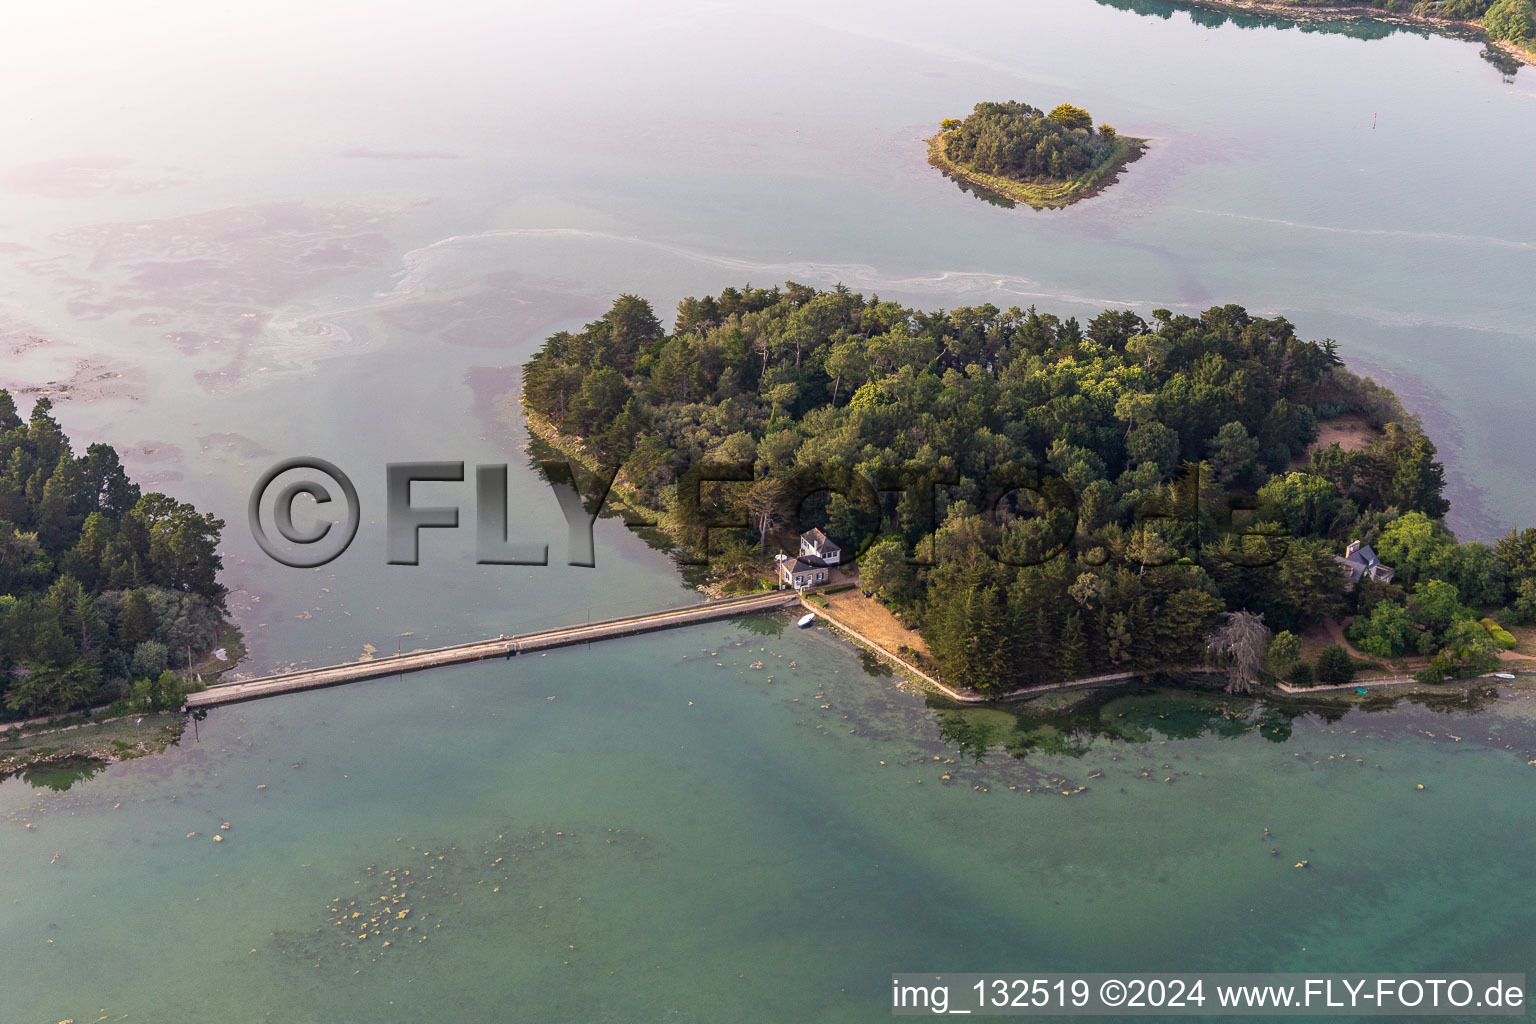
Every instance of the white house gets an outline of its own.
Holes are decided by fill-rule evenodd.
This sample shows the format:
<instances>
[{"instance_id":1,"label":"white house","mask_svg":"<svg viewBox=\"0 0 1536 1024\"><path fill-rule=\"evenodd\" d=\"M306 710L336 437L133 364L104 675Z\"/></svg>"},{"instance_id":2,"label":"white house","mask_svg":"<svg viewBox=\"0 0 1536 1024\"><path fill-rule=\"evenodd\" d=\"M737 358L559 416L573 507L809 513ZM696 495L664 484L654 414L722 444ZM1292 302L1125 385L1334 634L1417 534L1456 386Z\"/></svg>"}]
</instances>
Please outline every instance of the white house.
<instances>
[{"instance_id":1,"label":"white house","mask_svg":"<svg viewBox=\"0 0 1536 1024\"><path fill-rule=\"evenodd\" d=\"M820 530L814 528L800 536L800 554L794 557L781 553L776 556L777 574L780 590L790 586L797 590L826 583L829 579L831 570L841 562L841 549Z\"/></svg>"},{"instance_id":2,"label":"white house","mask_svg":"<svg viewBox=\"0 0 1536 1024\"><path fill-rule=\"evenodd\" d=\"M829 573L825 566L814 565L802 558L788 556L781 553L776 556L777 572L780 590L790 587L799 590L825 583Z\"/></svg>"},{"instance_id":3,"label":"white house","mask_svg":"<svg viewBox=\"0 0 1536 1024\"><path fill-rule=\"evenodd\" d=\"M819 529L814 528L800 536L800 558L813 565L832 567L841 563L840 548Z\"/></svg>"}]
</instances>

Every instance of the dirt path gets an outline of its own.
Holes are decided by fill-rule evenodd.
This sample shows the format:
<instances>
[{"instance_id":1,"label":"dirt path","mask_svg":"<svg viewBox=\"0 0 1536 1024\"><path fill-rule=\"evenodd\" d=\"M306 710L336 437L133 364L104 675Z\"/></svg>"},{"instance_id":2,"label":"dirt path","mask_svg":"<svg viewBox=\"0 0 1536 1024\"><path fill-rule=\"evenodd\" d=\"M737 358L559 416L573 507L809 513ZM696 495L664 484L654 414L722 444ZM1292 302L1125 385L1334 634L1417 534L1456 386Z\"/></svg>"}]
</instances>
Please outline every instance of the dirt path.
<instances>
[{"instance_id":1,"label":"dirt path","mask_svg":"<svg viewBox=\"0 0 1536 1024\"><path fill-rule=\"evenodd\" d=\"M1328 619L1324 625L1333 642L1345 648L1352 658L1379 664L1379 660L1354 647L1345 636L1342 623L1335 619Z\"/></svg>"}]
</instances>

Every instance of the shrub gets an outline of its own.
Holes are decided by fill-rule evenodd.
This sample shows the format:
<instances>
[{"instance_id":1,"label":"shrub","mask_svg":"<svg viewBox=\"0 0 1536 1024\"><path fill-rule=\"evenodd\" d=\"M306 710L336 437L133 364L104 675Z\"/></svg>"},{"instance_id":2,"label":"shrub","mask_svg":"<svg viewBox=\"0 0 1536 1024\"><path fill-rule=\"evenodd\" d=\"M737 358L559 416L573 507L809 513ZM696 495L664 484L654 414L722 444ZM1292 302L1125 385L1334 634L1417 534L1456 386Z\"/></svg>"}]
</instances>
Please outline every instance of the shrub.
<instances>
[{"instance_id":1,"label":"shrub","mask_svg":"<svg viewBox=\"0 0 1536 1024\"><path fill-rule=\"evenodd\" d=\"M1316 665L1316 677L1319 683L1327 685L1346 685L1353 681L1356 669L1354 661L1344 647L1338 644L1330 644L1319 653Z\"/></svg>"},{"instance_id":2,"label":"shrub","mask_svg":"<svg viewBox=\"0 0 1536 1024\"><path fill-rule=\"evenodd\" d=\"M156 678L140 678L133 683L130 701L135 710L144 711L170 710L179 707L185 697L186 689L178 678L170 670L164 670Z\"/></svg>"},{"instance_id":3,"label":"shrub","mask_svg":"<svg viewBox=\"0 0 1536 1024\"><path fill-rule=\"evenodd\" d=\"M1293 686L1300 687L1310 687L1316 684L1316 675L1312 664L1305 661L1298 661L1290 667L1287 677L1288 682Z\"/></svg>"},{"instance_id":4,"label":"shrub","mask_svg":"<svg viewBox=\"0 0 1536 1024\"><path fill-rule=\"evenodd\" d=\"M1506 630L1496 621L1492 618L1483 618L1481 623L1495 643L1503 650L1512 650L1518 645L1514 636Z\"/></svg>"},{"instance_id":5,"label":"shrub","mask_svg":"<svg viewBox=\"0 0 1536 1024\"><path fill-rule=\"evenodd\" d=\"M1270 639L1266 649L1266 658L1272 671L1282 676L1300 657L1300 640L1288 630L1281 630Z\"/></svg>"},{"instance_id":6,"label":"shrub","mask_svg":"<svg viewBox=\"0 0 1536 1024\"><path fill-rule=\"evenodd\" d=\"M1444 646L1436 656L1447 664L1449 674L1462 678L1469 678L1487 671L1498 663L1495 638L1476 620L1468 618L1456 621L1443 639Z\"/></svg>"},{"instance_id":7,"label":"shrub","mask_svg":"<svg viewBox=\"0 0 1536 1024\"><path fill-rule=\"evenodd\" d=\"M1431 660L1426 668L1415 674L1414 679L1420 683L1433 684L1443 682L1450 672L1450 667L1447 659L1442 655L1438 655Z\"/></svg>"},{"instance_id":8,"label":"shrub","mask_svg":"<svg viewBox=\"0 0 1536 1024\"><path fill-rule=\"evenodd\" d=\"M138 644L133 653L130 668L133 676L138 678L157 677L166 669L168 662L168 652L166 646L158 641L149 640Z\"/></svg>"},{"instance_id":9,"label":"shrub","mask_svg":"<svg viewBox=\"0 0 1536 1024\"><path fill-rule=\"evenodd\" d=\"M165 709L174 709L180 706L184 699L187 689L174 673L168 670L161 673L157 681L159 707Z\"/></svg>"},{"instance_id":10,"label":"shrub","mask_svg":"<svg viewBox=\"0 0 1536 1024\"><path fill-rule=\"evenodd\" d=\"M1382 658L1395 657L1417 644L1420 634L1415 630L1413 621L1408 611L1401 605L1384 600L1377 603L1369 616L1360 616L1347 630L1348 638L1362 650L1371 655Z\"/></svg>"}]
</instances>

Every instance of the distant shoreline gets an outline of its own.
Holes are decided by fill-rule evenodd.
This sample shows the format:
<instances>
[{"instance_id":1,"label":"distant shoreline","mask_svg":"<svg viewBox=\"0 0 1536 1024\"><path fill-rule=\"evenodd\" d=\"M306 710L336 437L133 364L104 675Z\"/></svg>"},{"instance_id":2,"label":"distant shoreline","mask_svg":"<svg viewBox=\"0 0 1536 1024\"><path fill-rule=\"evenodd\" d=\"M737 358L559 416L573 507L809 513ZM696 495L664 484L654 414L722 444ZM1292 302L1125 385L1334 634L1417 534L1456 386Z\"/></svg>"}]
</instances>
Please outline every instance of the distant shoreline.
<instances>
[{"instance_id":1,"label":"distant shoreline","mask_svg":"<svg viewBox=\"0 0 1536 1024\"><path fill-rule=\"evenodd\" d=\"M1526 65L1536 66L1536 51L1528 50L1507 41L1490 38L1479 22L1439 18L1349 4L1303 7L1274 0L1180 0L1185 6L1227 13L1253 14L1300 23L1315 23L1329 21L1370 21L1426 29L1451 37L1479 41Z\"/></svg>"},{"instance_id":2,"label":"distant shoreline","mask_svg":"<svg viewBox=\"0 0 1536 1024\"><path fill-rule=\"evenodd\" d=\"M1114 152L1104 162L1072 180L1065 182L1027 182L977 172L961 166L947 157L941 132L928 139L929 163L948 176L1004 198L1037 209L1063 208L1095 195L1117 181L1121 172L1146 152L1150 139L1117 136Z\"/></svg>"}]
</instances>

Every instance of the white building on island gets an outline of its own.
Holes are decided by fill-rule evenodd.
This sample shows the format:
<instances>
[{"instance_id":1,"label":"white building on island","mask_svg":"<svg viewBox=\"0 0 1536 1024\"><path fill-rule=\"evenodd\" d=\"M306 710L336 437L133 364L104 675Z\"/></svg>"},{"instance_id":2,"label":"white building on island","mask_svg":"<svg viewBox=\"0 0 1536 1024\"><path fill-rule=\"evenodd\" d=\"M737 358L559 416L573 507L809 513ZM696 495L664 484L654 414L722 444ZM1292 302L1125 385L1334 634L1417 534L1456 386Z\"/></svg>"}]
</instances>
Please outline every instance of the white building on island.
<instances>
[{"instance_id":1,"label":"white building on island","mask_svg":"<svg viewBox=\"0 0 1536 1024\"><path fill-rule=\"evenodd\" d=\"M826 567L833 567L841 563L841 555L839 547L820 530L815 528L801 535L800 557L811 564Z\"/></svg>"},{"instance_id":2,"label":"white building on island","mask_svg":"<svg viewBox=\"0 0 1536 1024\"><path fill-rule=\"evenodd\" d=\"M826 583L830 576L830 570L841 562L840 548L819 529L813 529L801 535L799 556L792 556L781 553L776 556L777 577L780 590L790 587L799 590Z\"/></svg>"}]
</instances>

